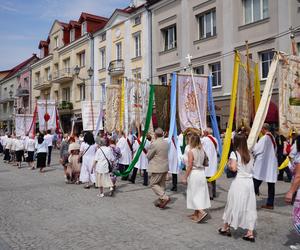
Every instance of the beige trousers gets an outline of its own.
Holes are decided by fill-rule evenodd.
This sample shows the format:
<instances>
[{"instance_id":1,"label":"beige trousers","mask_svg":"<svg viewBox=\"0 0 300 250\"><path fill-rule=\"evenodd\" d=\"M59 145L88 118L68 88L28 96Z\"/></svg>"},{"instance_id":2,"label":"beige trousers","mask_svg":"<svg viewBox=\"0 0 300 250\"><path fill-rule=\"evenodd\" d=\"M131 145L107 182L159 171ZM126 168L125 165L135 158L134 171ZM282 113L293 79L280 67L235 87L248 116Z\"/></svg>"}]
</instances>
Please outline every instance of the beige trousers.
<instances>
[{"instance_id":1,"label":"beige trousers","mask_svg":"<svg viewBox=\"0 0 300 250\"><path fill-rule=\"evenodd\" d=\"M152 173L150 179L150 186L155 194L162 200L164 200L168 199L168 197L165 193L165 185L167 174L168 173Z\"/></svg>"}]
</instances>

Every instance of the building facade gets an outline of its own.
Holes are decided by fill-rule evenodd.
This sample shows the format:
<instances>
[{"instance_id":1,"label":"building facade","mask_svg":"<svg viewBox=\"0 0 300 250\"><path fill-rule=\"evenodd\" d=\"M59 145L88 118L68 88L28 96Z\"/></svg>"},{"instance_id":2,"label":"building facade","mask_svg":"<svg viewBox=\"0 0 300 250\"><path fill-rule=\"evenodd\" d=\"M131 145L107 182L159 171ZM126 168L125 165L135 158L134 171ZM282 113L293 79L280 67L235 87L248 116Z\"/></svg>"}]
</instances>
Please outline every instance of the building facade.
<instances>
[{"instance_id":1,"label":"building facade","mask_svg":"<svg viewBox=\"0 0 300 250\"><path fill-rule=\"evenodd\" d=\"M152 59L153 63L152 72L153 82L157 84L167 84L171 78L170 73L175 72L185 73L184 67L189 66L186 58L189 53L192 57L192 66L195 73L207 75L213 74L213 93L217 110L216 110L221 129L226 129L229 112L229 104L232 79L234 50L238 50L242 53L246 53L245 41L248 41L251 59L259 62L261 85L263 87L268 73L269 67L275 51L283 51L290 54L291 48L291 43L289 31L290 27L297 28L294 32L295 38L299 48L300 36L299 27L300 13L300 4L296 1L266 0L230 0L226 1L218 0L148 0L148 7L151 11L152 29ZM273 100L275 104L278 97L278 85L275 85Z\"/></svg>"}]
</instances>

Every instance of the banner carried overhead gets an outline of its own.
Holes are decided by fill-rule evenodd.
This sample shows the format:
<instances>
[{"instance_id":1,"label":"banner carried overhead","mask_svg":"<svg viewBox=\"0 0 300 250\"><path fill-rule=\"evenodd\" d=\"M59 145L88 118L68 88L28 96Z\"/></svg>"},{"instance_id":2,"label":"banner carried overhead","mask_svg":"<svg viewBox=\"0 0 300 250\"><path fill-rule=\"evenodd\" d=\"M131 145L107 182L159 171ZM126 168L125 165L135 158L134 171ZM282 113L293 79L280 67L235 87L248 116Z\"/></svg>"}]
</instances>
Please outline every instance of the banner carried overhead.
<instances>
[{"instance_id":1,"label":"banner carried overhead","mask_svg":"<svg viewBox=\"0 0 300 250\"><path fill-rule=\"evenodd\" d=\"M278 67L279 72L278 76L279 88L279 123L280 131L283 135L288 136L291 128L297 131L300 131L300 57L292 55L287 56L287 55L280 54L280 61Z\"/></svg>"},{"instance_id":2,"label":"banner carried overhead","mask_svg":"<svg viewBox=\"0 0 300 250\"><path fill-rule=\"evenodd\" d=\"M169 102L169 87L165 85L154 85L155 101L155 109L153 112L156 116L157 122L157 126L161 128L165 131L168 129L169 118L168 114L169 110L168 110L170 105Z\"/></svg>"},{"instance_id":3,"label":"banner carried overhead","mask_svg":"<svg viewBox=\"0 0 300 250\"><path fill-rule=\"evenodd\" d=\"M31 114L16 114L15 117L15 128L16 136L25 136L26 134L33 135L34 130L33 121L33 115Z\"/></svg>"},{"instance_id":4,"label":"banner carried overhead","mask_svg":"<svg viewBox=\"0 0 300 250\"><path fill-rule=\"evenodd\" d=\"M194 85L193 80L191 76L185 75L178 75L178 107L180 122L181 130L184 131L188 128L206 129L207 125L206 126L207 104L207 87L208 77L194 76Z\"/></svg>"},{"instance_id":5,"label":"banner carried overhead","mask_svg":"<svg viewBox=\"0 0 300 250\"><path fill-rule=\"evenodd\" d=\"M55 130L57 127L57 121L56 102L53 100L38 100L37 103L37 109L39 121L39 128L40 132L43 132L47 130Z\"/></svg>"},{"instance_id":6,"label":"banner carried overhead","mask_svg":"<svg viewBox=\"0 0 300 250\"><path fill-rule=\"evenodd\" d=\"M108 85L106 91L106 101L105 122L105 127L107 132L112 132L117 130L118 131L120 127L120 116L121 90L121 86L119 85Z\"/></svg>"},{"instance_id":7,"label":"banner carried overhead","mask_svg":"<svg viewBox=\"0 0 300 250\"><path fill-rule=\"evenodd\" d=\"M97 123L101 126L97 128L99 129L103 129L103 128L100 121L100 124L98 121L100 113L101 115L100 108L100 101L96 101L90 102L92 101L83 101L81 102L82 112L82 116L83 130L86 131L92 131L96 130L97 126Z\"/></svg>"}]
</instances>

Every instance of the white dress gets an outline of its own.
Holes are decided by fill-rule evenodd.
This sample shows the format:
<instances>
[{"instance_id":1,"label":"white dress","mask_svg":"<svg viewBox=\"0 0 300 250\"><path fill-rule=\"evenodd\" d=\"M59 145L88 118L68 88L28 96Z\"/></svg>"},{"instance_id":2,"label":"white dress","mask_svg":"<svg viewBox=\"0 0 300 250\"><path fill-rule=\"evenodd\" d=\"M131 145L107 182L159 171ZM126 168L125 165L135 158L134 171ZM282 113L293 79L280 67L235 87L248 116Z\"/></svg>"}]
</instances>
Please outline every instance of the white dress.
<instances>
[{"instance_id":1,"label":"white dress","mask_svg":"<svg viewBox=\"0 0 300 250\"><path fill-rule=\"evenodd\" d=\"M187 209L191 209L195 210L206 209L210 207L211 207L210 199L209 194L208 187L206 179L205 172L203 164L204 158L204 153L203 149L199 149L194 148L192 151L194 158L193 164L193 168L188 178L187 183Z\"/></svg>"},{"instance_id":2,"label":"white dress","mask_svg":"<svg viewBox=\"0 0 300 250\"><path fill-rule=\"evenodd\" d=\"M143 150L136 164L135 163L135 168L144 170L148 169L148 159L146 154ZM132 158L134 158L137 152L140 145L136 139L133 145L134 157ZM144 148L147 152L151 144L149 140L146 139ZM140 142L142 142L142 136L140 139Z\"/></svg>"},{"instance_id":3,"label":"white dress","mask_svg":"<svg viewBox=\"0 0 300 250\"><path fill-rule=\"evenodd\" d=\"M227 223L236 230L239 227L245 229L253 230L255 227L257 217L256 204L256 199L254 191L254 186L252 176L253 164L253 160L252 156L248 164L245 165L242 163L240 154L236 151L238 157L238 161L234 152L231 152L230 159L237 160L237 174L232 182L228 193L227 202L224 212L223 217L224 223Z\"/></svg>"},{"instance_id":4,"label":"white dress","mask_svg":"<svg viewBox=\"0 0 300 250\"><path fill-rule=\"evenodd\" d=\"M97 148L96 144L90 145L84 142L81 144L80 151L84 153L83 157L82 158L82 164L80 174L80 181L84 183L86 183L90 182L95 183L95 174L94 170L92 173L92 169L94 161L95 153Z\"/></svg>"}]
</instances>

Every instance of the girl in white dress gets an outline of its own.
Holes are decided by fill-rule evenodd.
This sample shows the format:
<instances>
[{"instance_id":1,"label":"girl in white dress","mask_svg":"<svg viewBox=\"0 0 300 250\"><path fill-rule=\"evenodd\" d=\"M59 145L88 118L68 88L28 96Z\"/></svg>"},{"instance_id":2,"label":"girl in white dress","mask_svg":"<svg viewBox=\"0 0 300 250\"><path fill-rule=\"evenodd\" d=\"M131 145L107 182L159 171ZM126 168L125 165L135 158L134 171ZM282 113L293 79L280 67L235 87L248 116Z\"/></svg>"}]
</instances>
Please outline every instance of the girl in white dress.
<instances>
[{"instance_id":1,"label":"girl in white dress","mask_svg":"<svg viewBox=\"0 0 300 250\"><path fill-rule=\"evenodd\" d=\"M230 170L238 173L232 182L228 193L227 202L223 216L224 225L219 230L219 234L224 235L231 236L230 227L235 229L240 228L249 230L243 238L245 241L255 242L253 231L255 227L257 217L256 204L256 199L254 191L254 186L252 176L254 161L248 149L246 136L241 133L235 135L234 140L234 147L236 150L231 153L228 164Z\"/></svg>"},{"instance_id":2,"label":"girl in white dress","mask_svg":"<svg viewBox=\"0 0 300 250\"><path fill-rule=\"evenodd\" d=\"M195 210L193 215L188 216L194 221L197 222L202 222L207 215L207 213L203 210L211 207L207 182L206 180L205 169L208 165L207 157L202 147L199 135L193 134L189 136L189 146L187 167L184 182L187 182L187 209L191 209Z\"/></svg>"}]
</instances>

